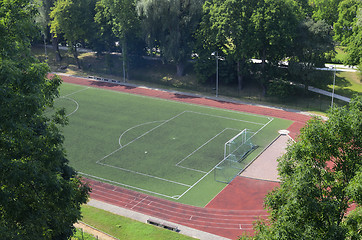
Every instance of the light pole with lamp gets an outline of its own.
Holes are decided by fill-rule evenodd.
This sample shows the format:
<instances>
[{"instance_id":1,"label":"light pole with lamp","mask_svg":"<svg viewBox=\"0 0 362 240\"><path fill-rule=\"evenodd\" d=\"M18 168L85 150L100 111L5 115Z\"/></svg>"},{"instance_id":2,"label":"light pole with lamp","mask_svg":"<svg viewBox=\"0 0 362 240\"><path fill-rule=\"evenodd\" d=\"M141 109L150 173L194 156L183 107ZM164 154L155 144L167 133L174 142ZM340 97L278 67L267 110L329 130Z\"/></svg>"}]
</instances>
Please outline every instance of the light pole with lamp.
<instances>
[{"instance_id":1,"label":"light pole with lamp","mask_svg":"<svg viewBox=\"0 0 362 240\"><path fill-rule=\"evenodd\" d=\"M219 73L218 75L218 52L216 52L218 51L214 52L210 55L215 56L216 60L216 97L218 97L218 79L219 81L218 77Z\"/></svg>"}]
</instances>

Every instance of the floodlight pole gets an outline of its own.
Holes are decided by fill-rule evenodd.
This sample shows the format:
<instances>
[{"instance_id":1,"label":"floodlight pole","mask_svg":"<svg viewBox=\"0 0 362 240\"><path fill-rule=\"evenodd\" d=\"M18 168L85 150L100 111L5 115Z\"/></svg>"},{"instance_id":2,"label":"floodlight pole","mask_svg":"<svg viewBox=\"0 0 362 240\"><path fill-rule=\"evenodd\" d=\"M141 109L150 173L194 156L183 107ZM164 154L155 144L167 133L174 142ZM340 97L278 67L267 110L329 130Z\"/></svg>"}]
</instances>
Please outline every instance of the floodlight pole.
<instances>
[{"instance_id":1,"label":"floodlight pole","mask_svg":"<svg viewBox=\"0 0 362 240\"><path fill-rule=\"evenodd\" d=\"M219 82L218 76L219 78L218 74L219 76L218 71L218 51L214 52L210 55L217 57L216 58L216 97L218 97L218 80Z\"/></svg>"},{"instance_id":2,"label":"floodlight pole","mask_svg":"<svg viewBox=\"0 0 362 240\"><path fill-rule=\"evenodd\" d=\"M333 84L332 97L331 104L331 108L333 108L333 104L334 96L335 85L336 71L336 65L334 65L334 75Z\"/></svg>"}]
</instances>

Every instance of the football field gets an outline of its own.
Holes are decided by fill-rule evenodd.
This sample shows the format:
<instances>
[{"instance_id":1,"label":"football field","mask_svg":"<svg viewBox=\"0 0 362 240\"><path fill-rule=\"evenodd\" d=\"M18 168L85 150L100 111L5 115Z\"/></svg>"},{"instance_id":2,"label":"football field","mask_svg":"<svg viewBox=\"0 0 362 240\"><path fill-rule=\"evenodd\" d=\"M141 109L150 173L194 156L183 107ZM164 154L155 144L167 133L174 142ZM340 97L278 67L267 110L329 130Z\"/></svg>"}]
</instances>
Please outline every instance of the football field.
<instances>
[{"instance_id":1,"label":"football field","mask_svg":"<svg viewBox=\"0 0 362 240\"><path fill-rule=\"evenodd\" d=\"M187 204L198 206L204 206L227 185L217 179L216 171L224 159L224 144L246 128L252 133L251 140L257 147L240 162L231 175L236 174L251 161L273 140L278 136L278 130L287 128L293 122L286 120L180 102L77 85L66 83L62 83L60 97L54 102L57 108L64 107L70 123L63 130L65 138L65 147L70 164L82 175L86 177Z\"/></svg>"}]
</instances>

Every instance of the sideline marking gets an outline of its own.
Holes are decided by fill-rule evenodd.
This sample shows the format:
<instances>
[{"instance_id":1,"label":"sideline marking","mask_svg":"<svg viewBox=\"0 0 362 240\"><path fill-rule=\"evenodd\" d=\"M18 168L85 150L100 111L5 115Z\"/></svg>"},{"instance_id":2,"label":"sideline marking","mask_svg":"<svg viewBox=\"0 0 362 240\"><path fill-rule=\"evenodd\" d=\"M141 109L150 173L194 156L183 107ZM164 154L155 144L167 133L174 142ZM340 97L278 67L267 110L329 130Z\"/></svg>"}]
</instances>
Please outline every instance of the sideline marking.
<instances>
[{"instance_id":1,"label":"sideline marking","mask_svg":"<svg viewBox=\"0 0 362 240\"><path fill-rule=\"evenodd\" d=\"M183 159L177 163L176 162L175 166L191 170L199 172L206 174L207 172L195 169L185 167L180 165L180 164L191 156L196 152L198 151L206 145L217 137L221 134L227 130L231 130L230 128L226 128L220 132L203 144L187 156Z\"/></svg>"},{"instance_id":2,"label":"sideline marking","mask_svg":"<svg viewBox=\"0 0 362 240\"><path fill-rule=\"evenodd\" d=\"M107 155L101 159L96 162L96 163L100 164L100 162L122 149L129 145L130 144L136 141L149 133L165 124L170 121L176 118L180 115L184 113L185 112L182 112L178 114L169 119L164 121L160 124L148 131L139 136L130 142L122 146L111 153Z\"/></svg>"},{"instance_id":3,"label":"sideline marking","mask_svg":"<svg viewBox=\"0 0 362 240\"><path fill-rule=\"evenodd\" d=\"M177 201L177 199L171 196L170 196L163 194L151 191L144 189L129 185L118 182L111 180L103 178L89 174L84 173L82 172L78 172L79 174L87 176L91 178L98 179L102 181L108 182L114 184L122 186L129 188L135 189L139 191L145 192L169 198L176 199Z\"/></svg>"},{"instance_id":4,"label":"sideline marking","mask_svg":"<svg viewBox=\"0 0 362 240\"><path fill-rule=\"evenodd\" d=\"M180 195L170 196L166 196L178 200L183 196L195 186L208 175L218 166L225 160L223 159L213 167L210 171L206 172L200 170L184 167L176 164L176 166L193 171L199 172L205 174L192 185L190 185L174 181L168 179L162 178L147 174L119 167L113 165L107 164L100 162L117 152L125 147L141 138L156 129L160 127L174 119L187 112L197 114L209 116L213 117L217 117L224 118L229 120L242 121L244 120L228 118L216 115L206 114L196 112L192 111L184 111L179 113L167 120L158 121L162 123L148 131L139 136L130 142L122 146L104 157L96 162L98 164L109 167L117 169L152 178L188 187L190 187ZM263 126L257 130L249 139L256 135L258 133L271 122L275 118L264 117L269 120L267 123L263 124L247 121L243 121L253 124L261 125ZM205 143L199 148L178 163L178 164L183 161L190 156L195 152L212 140L221 133L225 131L225 129Z\"/></svg>"},{"instance_id":5,"label":"sideline marking","mask_svg":"<svg viewBox=\"0 0 362 240\"><path fill-rule=\"evenodd\" d=\"M253 136L259 132L267 125L273 120L273 118L254 114L247 113L235 110L229 110L216 107L213 107L202 105L201 106L190 103L181 102L173 100L163 99L158 98L154 97L149 97L153 99L166 101L176 103L180 103L193 106L198 106L202 108L212 109L220 111L235 113L242 115L246 115L263 118L269 119L269 122L265 124L257 123L248 121L244 121L253 124L264 125L259 130L252 135ZM91 176L95 178L101 179L105 181L112 182L121 185L140 190L146 192L175 199L179 199L205 177L221 163L220 161L214 168L208 172L181 195L172 197L167 195L162 194L139 188L120 183L110 180L83 173L80 174ZM110 91L118 93L141 97L148 98L149 96L136 95L131 93L120 92L112 90L105 90ZM87 88L79 90L70 94L64 96L72 95L85 90L89 89L91 87L87 87ZM124 146L124 147L133 142L137 140L148 133L145 133ZM155 129L164 124L173 119L169 119L164 122L156 127ZM109 156L120 150L122 147L108 155ZM207 114L203 114L206 115L220 117L222 116ZM106 89L95 88L91 88L98 90L104 90ZM97 161L97 163L102 160L106 158L105 157ZM230 118L230 120L236 120L238 119L234 119ZM184 111L187 112L192 112L194 111ZM243 120L237 120L242 122ZM105 163L101 165L106 165ZM172 117L176 118L177 116ZM178 114L181 115L182 113ZM152 131L153 129L149 130ZM201 114L203 113L198 113Z\"/></svg>"},{"instance_id":6,"label":"sideline marking","mask_svg":"<svg viewBox=\"0 0 362 240\"><path fill-rule=\"evenodd\" d=\"M88 86L88 87L81 89L76 91L60 97L67 97L71 95L76 94L83 91L88 90L90 88L92 88Z\"/></svg>"},{"instance_id":7,"label":"sideline marking","mask_svg":"<svg viewBox=\"0 0 362 240\"><path fill-rule=\"evenodd\" d=\"M147 174L135 171L116 166L103 163L98 163L98 164L109 167L117 169L124 171L133 173L135 174L144 176L157 179L159 180L168 182L173 183L184 186L188 187L192 186L187 184L186 184L170 180Z\"/></svg>"},{"instance_id":8,"label":"sideline marking","mask_svg":"<svg viewBox=\"0 0 362 240\"><path fill-rule=\"evenodd\" d=\"M225 160L223 159L208 172L196 182L188 189L183 193L180 196L180 198L184 195L189 191L203 179L208 175L217 167ZM273 121L273 118L271 118L268 123L267 123L263 126L249 138L249 139L255 135L259 132L265 127L272 121Z\"/></svg>"},{"instance_id":9,"label":"sideline marking","mask_svg":"<svg viewBox=\"0 0 362 240\"><path fill-rule=\"evenodd\" d=\"M264 125L264 123L260 123L249 121L239 119L235 119L227 117L215 115L204 113L197 112L191 111L184 111L187 112L203 115L212 117L216 117L225 119L235 121L245 122L247 123L259 125Z\"/></svg>"}]
</instances>

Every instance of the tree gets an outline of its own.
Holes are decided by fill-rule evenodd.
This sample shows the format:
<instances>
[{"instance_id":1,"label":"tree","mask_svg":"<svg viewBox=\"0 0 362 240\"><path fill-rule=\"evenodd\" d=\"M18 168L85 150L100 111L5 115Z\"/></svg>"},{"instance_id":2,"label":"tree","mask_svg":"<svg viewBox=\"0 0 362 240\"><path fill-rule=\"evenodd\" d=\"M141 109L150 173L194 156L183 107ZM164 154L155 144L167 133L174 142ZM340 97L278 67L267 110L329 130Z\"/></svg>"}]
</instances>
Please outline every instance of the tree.
<instances>
[{"instance_id":1,"label":"tree","mask_svg":"<svg viewBox=\"0 0 362 240\"><path fill-rule=\"evenodd\" d=\"M69 165L62 145L63 137L58 128L67 122L63 110L59 110L56 114L47 117L44 113L47 108L52 107L53 101L59 94L58 87L62 81L58 78L46 79L49 68L46 64L38 62L30 53L30 40L35 30L33 21L36 11L31 0L7 0L0 3L0 146L0 239L68 239L72 234L74 229L73 225L81 216L80 207L88 198L89 187L81 181L74 170Z\"/></svg>"},{"instance_id":2,"label":"tree","mask_svg":"<svg viewBox=\"0 0 362 240\"><path fill-rule=\"evenodd\" d=\"M311 19L306 19L305 21L301 22L297 29L297 35L294 40L293 47L294 50L290 59L288 69L291 74L295 77L296 81L301 81L305 86L305 92L308 92L307 89L312 82L316 85L323 79L313 77L313 73L315 72L315 68L323 66L325 62L325 54L333 49L333 43L332 39L330 26L323 21L323 20L315 22Z\"/></svg>"},{"instance_id":3,"label":"tree","mask_svg":"<svg viewBox=\"0 0 362 240\"><path fill-rule=\"evenodd\" d=\"M140 32L140 21L136 12L135 0L101 0L98 9L97 21L99 22L100 19L105 19L112 28L113 33L120 41L122 48L123 72L123 76L125 82L128 74L128 52L129 46L134 40L139 38Z\"/></svg>"},{"instance_id":4,"label":"tree","mask_svg":"<svg viewBox=\"0 0 362 240\"><path fill-rule=\"evenodd\" d=\"M351 36L349 37L346 50L348 54L345 64L352 65L361 65L362 67L362 1L356 13L356 17L354 20L352 30L353 32Z\"/></svg>"},{"instance_id":5,"label":"tree","mask_svg":"<svg viewBox=\"0 0 362 240\"><path fill-rule=\"evenodd\" d=\"M339 41L342 45L347 45L351 39L351 37L354 33L353 28L356 22L358 8L362 8L362 2L359 0L344 0L342 1L341 1L338 7L338 19L336 23L334 24L335 40Z\"/></svg>"},{"instance_id":6,"label":"tree","mask_svg":"<svg viewBox=\"0 0 362 240\"><path fill-rule=\"evenodd\" d=\"M338 7L339 3L343 0L310 0L310 4L312 5L313 9L313 16L312 16L315 21L322 20L324 20L328 25L333 26L334 23L337 22L338 18Z\"/></svg>"},{"instance_id":7,"label":"tree","mask_svg":"<svg viewBox=\"0 0 362 240\"><path fill-rule=\"evenodd\" d=\"M256 1L248 0L244 0L240 1L236 0L228 0L224 1L218 0L210 0L205 3L204 8L204 15L203 22L199 25L201 26L199 38L204 42L204 47L213 47L220 52L232 58L236 63L236 67L238 82L238 87L239 91L243 88L243 84L246 67L245 69L246 63L253 55L251 32L250 30L251 24L250 20L253 12L253 6Z\"/></svg>"},{"instance_id":8,"label":"tree","mask_svg":"<svg viewBox=\"0 0 362 240\"><path fill-rule=\"evenodd\" d=\"M265 204L270 213L270 220L269 224L261 222L257 226L258 232L254 239L361 239L362 226L361 211L361 198L362 180L361 176L362 164L361 158L362 152L362 97L358 96L351 100L348 107L333 107L328 114L328 120L324 121L319 118L312 118L301 131L298 141L287 148L287 152L279 161L278 169L281 181L281 185L266 196ZM356 203L356 209L348 214L348 208L352 202Z\"/></svg>"},{"instance_id":9,"label":"tree","mask_svg":"<svg viewBox=\"0 0 362 240\"><path fill-rule=\"evenodd\" d=\"M140 0L137 4L138 13L142 18L142 24L147 43L150 49L157 48L161 50L162 56L168 61L176 62L178 76L182 76L184 73L185 64L191 57L194 41L193 35L201 19L203 0Z\"/></svg>"},{"instance_id":10,"label":"tree","mask_svg":"<svg viewBox=\"0 0 362 240\"><path fill-rule=\"evenodd\" d=\"M265 84L267 81L266 77L267 73L265 67L267 60L270 66L271 64L278 65L279 62L289 56L290 52L292 52L292 46L293 42L297 36L296 30L302 18L302 14L298 13L298 4L293 0L287 0L283 1L275 0L261 0L254 2L255 6L253 8L253 13L251 17L251 28L249 33L251 36L251 44L256 51L254 55L262 60L261 68L263 75L262 84L265 94Z\"/></svg>"},{"instance_id":11,"label":"tree","mask_svg":"<svg viewBox=\"0 0 362 240\"><path fill-rule=\"evenodd\" d=\"M41 31L43 35L45 44L47 41L49 33L50 35L53 49L55 53L56 61L60 62L62 58L59 49L58 43L58 39L54 34L50 34L50 27L49 29L50 23L50 16L51 8L54 7L54 0L39 0L38 6L38 10L39 14L37 15L36 20L40 26Z\"/></svg>"},{"instance_id":12,"label":"tree","mask_svg":"<svg viewBox=\"0 0 362 240\"><path fill-rule=\"evenodd\" d=\"M81 66L78 56L77 48L77 44L89 37L93 31L94 25L94 16L95 0L58 0L55 5L50 14L51 19L51 33L55 34L56 38L58 34L63 33L66 40L76 61L78 67L80 70Z\"/></svg>"}]
</instances>

